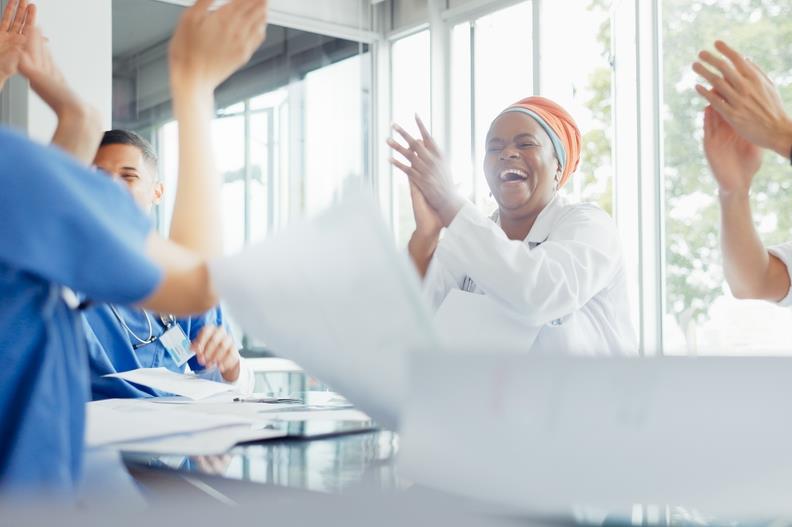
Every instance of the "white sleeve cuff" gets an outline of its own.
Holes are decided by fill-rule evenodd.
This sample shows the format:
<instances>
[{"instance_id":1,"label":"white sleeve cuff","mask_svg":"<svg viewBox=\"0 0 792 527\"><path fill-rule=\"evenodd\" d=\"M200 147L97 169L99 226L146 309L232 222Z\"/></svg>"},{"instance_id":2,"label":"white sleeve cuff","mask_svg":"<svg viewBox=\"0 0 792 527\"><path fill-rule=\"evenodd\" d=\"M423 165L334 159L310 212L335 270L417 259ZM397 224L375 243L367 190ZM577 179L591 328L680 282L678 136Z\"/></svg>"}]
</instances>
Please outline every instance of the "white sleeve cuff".
<instances>
[{"instance_id":1,"label":"white sleeve cuff","mask_svg":"<svg viewBox=\"0 0 792 527\"><path fill-rule=\"evenodd\" d=\"M790 284L792 284L792 242L787 242L787 243L768 248L769 253L777 257L786 265L788 274L790 275ZM778 305L787 307L792 306L792 285L784 298L777 302Z\"/></svg>"},{"instance_id":2,"label":"white sleeve cuff","mask_svg":"<svg viewBox=\"0 0 792 527\"><path fill-rule=\"evenodd\" d=\"M240 357L240 371L238 379L232 383L240 393L245 394L253 393L255 388L255 377L254 373L250 368L248 362L242 357Z\"/></svg>"}]
</instances>

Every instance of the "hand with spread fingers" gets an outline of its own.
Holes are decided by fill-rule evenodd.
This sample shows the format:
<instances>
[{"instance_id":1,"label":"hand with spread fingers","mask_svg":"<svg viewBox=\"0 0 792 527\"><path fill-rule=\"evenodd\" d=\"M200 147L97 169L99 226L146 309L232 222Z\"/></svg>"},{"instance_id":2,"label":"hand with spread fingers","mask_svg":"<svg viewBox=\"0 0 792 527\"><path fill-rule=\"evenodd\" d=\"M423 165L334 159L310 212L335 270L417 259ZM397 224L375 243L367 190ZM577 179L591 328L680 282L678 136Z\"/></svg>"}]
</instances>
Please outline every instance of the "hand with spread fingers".
<instances>
[{"instance_id":1,"label":"hand with spread fingers","mask_svg":"<svg viewBox=\"0 0 792 527\"><path fill-rule=\"evenodd\" d=\"M29 37L31 28L35 26L36 10L35 5L28 4L27 0L9 0L0 20L0 88L2 88L6 80L18 72L18 67L23 48Z\"/></svg>"},{"instance_id":2,"label":"hand with spread fingers","mask_svg":"<svg viewBox=\"0 0 792 527\"><path fill-rule=\"evenodd\" d=\"M760 168L762 161L762 151L759 147L740 136L726 119L709 105L705 110L704 121L704 138L703 142L706 157L718 185L721 194L748 194L754 176Z\"/></svg>"},{"instance_id":3,"label":"hand with spread fingers","mask_svg":"<svg viewBox=\"0 0 792 527\"><path fill-rule=\"evenodd\" d=\"M75 102L78 98L74 92L69 88L61 72L55 63L51 54L47 40L38 28L32 27L29 34L29 38L23 48L19 64L19 72L29 80L31 87L58 115L64 107Z\"/></svg>"},{"instance_id":4,"label":"hand with spread fingers","mask_svg":"<svg viewBox=\"0 0 792 527\"><path fill-rule=\"evenodd\" d=\"M231 75L234 71L247 62L265 38L268 12L267 8L268 0L232 0L214 12L209 9L213 0L197 0L194 6L185 11L176 29L170 44L170 65L173 82L186 81L204 88L212 90Z\"/></svg>"},{"instance_id":5,"label":"hand with spread fingers","mask_svg":"<svg viewBox=\"0 0 792 527\"><path fill-rule=\"evenodd\" d=\"M217 367L225 381L234 382L238 380L240 375L240 356L232 338L223 327L211 325L203 327L196 338L192 343L192 349L196 354L197 359L200 364L208 368Z\"/></svg>"},{"instance_id":6,"label":"hand with spread fingers","mask_svg":"<svg viewBox=\"0 0 792 527\"><path fill-rule=\"evenodd\" d=\"M785 157L789 157L792 149L792 121L786 113L778 91L773 83L758 66L738 53L722 41L716 41L715 47L723 56L718 56L708 51L700 51L699 60L693 64L692 69L710 84L710 89L700 84L695 87L697 91L742 137L761 147L771 149Z\"/></svg>"},{"instance_id":7,"label":"hand with spread fingers","mask_svg":"<svg viewBox=\"0 0 792 527\"><path fill-rule=\"evenodd\" d=\"M424 197L426 202L436 214L435 219L421 210L422 203L418 199L418 209L416 213L416 221L421 214L422 223L428 228L437 228L436 222L438 218L442 226L448 226L464 204L464 200L457 192L445 160L436 143L420 119L416 115L416 120L422 139L415 139L399 125L394 125L394 130L403 138L407 145L405 146L393 139L388 139L388 145L406 159L407 164L391 157L390 162L409 177L410 183L416 187ZM417 201L413 199L414 206Z\"/></svg>"}]
</instances>

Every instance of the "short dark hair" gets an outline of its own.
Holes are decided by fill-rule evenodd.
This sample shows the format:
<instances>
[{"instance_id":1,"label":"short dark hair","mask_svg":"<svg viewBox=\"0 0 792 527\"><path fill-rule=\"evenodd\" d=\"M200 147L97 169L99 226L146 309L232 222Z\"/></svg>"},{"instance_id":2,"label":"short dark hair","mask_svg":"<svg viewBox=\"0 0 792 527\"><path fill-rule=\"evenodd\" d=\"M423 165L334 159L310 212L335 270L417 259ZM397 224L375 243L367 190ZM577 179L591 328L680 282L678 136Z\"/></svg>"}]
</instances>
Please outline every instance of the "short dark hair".
<instances>
[{"instance_id":1,"label":"short dark hair","mask_svg":"<svg viewBox=\"0 0 792 527\"><path fill-rule=\"evenodd\" d=\"M99 148L100 147L117 144L134 146L140 150L145 160L152 165L156 173L158 165L158 157L151 143L135 132L125 130L115 129L104 132Z\"/></svg>"}]
</instances>

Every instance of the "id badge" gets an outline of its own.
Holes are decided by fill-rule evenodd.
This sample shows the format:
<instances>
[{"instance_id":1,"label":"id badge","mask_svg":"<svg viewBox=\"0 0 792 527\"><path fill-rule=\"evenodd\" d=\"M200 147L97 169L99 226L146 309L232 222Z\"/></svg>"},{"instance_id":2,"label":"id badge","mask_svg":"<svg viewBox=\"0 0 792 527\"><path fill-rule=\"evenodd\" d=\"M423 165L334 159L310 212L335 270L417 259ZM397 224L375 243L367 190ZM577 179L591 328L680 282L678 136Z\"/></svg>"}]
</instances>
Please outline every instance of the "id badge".
<instances>
[{"instance_id":1,"label":"id badge","mask_svg":"<svg viewBox=\"0 0 792 527\"><path fill-rule=\"evenodd\" d=\"M186 335L179 324L174 324L161 335L159 339L178 366L182 366L191 358L196 354L192 352L190 342Z\"/></svg>"}]
</instances>

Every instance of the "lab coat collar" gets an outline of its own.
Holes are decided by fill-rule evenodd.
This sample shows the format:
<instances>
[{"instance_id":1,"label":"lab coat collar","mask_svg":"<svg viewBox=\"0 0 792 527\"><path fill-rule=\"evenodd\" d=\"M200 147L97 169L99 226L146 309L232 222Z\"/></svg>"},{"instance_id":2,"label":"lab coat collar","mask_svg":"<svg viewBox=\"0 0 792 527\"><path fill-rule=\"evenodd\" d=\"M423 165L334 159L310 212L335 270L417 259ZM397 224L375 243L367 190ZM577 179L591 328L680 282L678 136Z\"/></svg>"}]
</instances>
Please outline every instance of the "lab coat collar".
<instances>
[{"instance_id":1,"label":"lab coat collar","mask_svg":"<svg viewBox=\"0 0 792 527\"><path fill-rule=\"evenodd\" d=\"M557 218L566 202L566 200L556 194L538 215L530 231L524 241L534 246L542 243L548 239ZM499 211L497 208L490 218L500 226Z\"/></svg>"}]
</instances>

